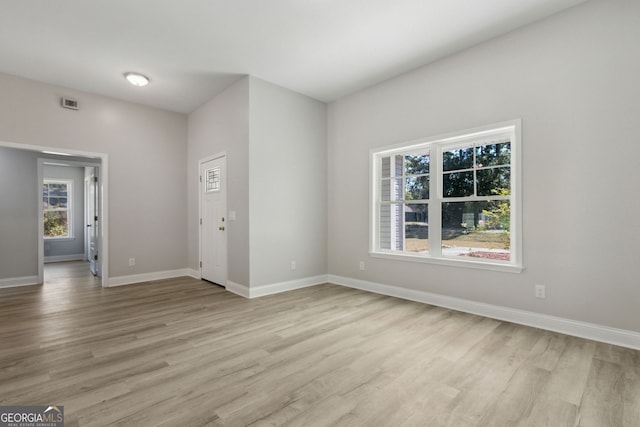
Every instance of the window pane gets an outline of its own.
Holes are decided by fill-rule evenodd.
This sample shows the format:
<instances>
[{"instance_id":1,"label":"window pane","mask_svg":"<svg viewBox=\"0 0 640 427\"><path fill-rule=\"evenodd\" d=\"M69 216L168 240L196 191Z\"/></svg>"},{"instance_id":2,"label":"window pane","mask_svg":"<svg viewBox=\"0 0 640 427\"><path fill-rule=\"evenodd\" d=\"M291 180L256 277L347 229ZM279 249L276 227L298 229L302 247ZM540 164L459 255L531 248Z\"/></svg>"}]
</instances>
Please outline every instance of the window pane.
<instances>
[{"instance_id":1,"label":"window pane","mask_svg":"<svg viewBox=\"0 0 640 427\"><path fill-rule=\"evenodd\" d=\"M496 168L482 169L477 171L477 179L478 181L477 196L510 195L510 167L500 167Z\"/></svg>"},{"instance_id":2,"label":"window pane","mask_svg":"<svg viewBox=\"0 0 640 427\"><path fill-rule=\"evenodd\" d=\"M46 197L48 196L49 192L48 184L44 184L43 187L43 197L47 198Z\"/></svg>"},{"instance_id":3,"label":"window pane","mask_svg":"<svg viewBox=\"0 0 640 427\"><path fill-rule=\"evenodd\" d=\"M67 195L67 185L65 184L57 184L51 183L50 185L49 183L50 194L53 196L62 196L66 197Z\"/></svg>"},{"instance_id":4,"label":"window pane","mask_svg":"<svg viewBox=\"0 0 640 427\"><path fill-rule=\"evenodd\" d=\"M510 261L510 206L509 201L484 201L482 202L454 202L442 204L442 254L448 256L455 256Z\"/></svg>"},{"instance_id":5,"label":"window pane","mask_svg":"<svg viewBox=\"0 0 640 427\"><path fill-rule=\"evenodd\" d=\"M476 147L476 167L482 167L498 165L509 165L510 163L511 146L510 142L503 142L505 143L490 144Z\"/></svg>"},{"instance_id":6,"label":"window pane","mask_svg":"<svg viewBox=\"0 0 640 427\"><path fill-rule=\"evenodd\" d=\"M391 249L391 206L386 204L380 206L380 228L379 232L380 242L380 249Z\"/></svg>"},{"instance_id":7,"label":"window pane","mask_svg":"<svg viewBox=\"0 0 640 427\"><path fill-rule=\"evenodd\" d=\"M384 201L390 201L391 199L391 180L387 179L383 179L381 182L381 188L380 192L381 200Z\"/></svg>"},{"instance_id":8,"label":"window pane","mask_svg":"<svg viewBox=\"0 0 640 427\"><path fill-rule=\"evenodd\" d=\"M210 168L205 171L205 192L208 193L213 192L220 191L221 177L221 170L220 166L215 168Z\"/></svg>"},{"instance_id":9,"label":"window pane","mask_svg":"<svg viewBox=\"0 0 640 427\"><path fill-rule=\"evenodd\" d=\"M409 252L428 253L428 204L407 204L404 206L405 224L405 251Z\"/></svg>"},{"instance_id":10,"label":"window pane","mask_svg":"<svg viewBox=\"0 0 640 427\"><path fill-rule=\"evenodd\" d=\"M49 208L66 208L67 206L67 198L65 197L50 197L49 200Z\"/></svg>"},{"instance_id":11,"label":"window pane","mask_svg":"<svg viewBox=\"0 0 640 427\"><path fill-rule=\"evenodd\" d=\"M423 154L419 155L405 155L405 175L429 174L430 159L429 154Z\"/></svg>"},{"instance_id":12,"label":"window pane","mask_svg":"<svg viewBox=\"0 0 640 427\"><path fill-rule=\"evenodd\" d=\"M68 223L67 212L61 211L55 211L53 212L49 211L44 213L44 237L66 237L69 235L68 230Z\"/></svg>"},{"instance_id":13,"label":"window pane","mask_svg":"<svg viewBox=\"0 0 640 427\"><path fill-rule=\"evenodd\" d=\"M460 172L443 174L443 193L444 197L462 197L474 195L474 190L473 171L469 171L467 172Z\"/></svg>"},{"instance_id":14,"label":"window pane","mask_svg":"<svg viewBox=\"0 0 640 427\"><path fill-rule=\"evenodd\" d=\"M403 250L402 231L402 204L386 204L380 206L380 248L390 250Z\"/></svg>"},{"instance_id":15,"label":"window pane","mask_svg":"<svg viewBox=\"0 0 640 427\"><path fill-rule=\"evenodd\" d=\"M405 200L424 200L429 199L429 176L420 176L414 177L406 178L405 185Z\"/></svg>"},{"instance_id":16,"label":"window pane","mask_svg":"<svg viewBox=\"0 0 640 427\"><path fill-rule=\"evenodd\" d=\"M383 178L387 178L391 176L390 157L382 157L381 160L381 177Z\"/></svg>"},{"instance_id":17,"label":"window pane","mask_svg":"<svg viewBox=\"0 0 640 427\"><path fill-rule=\"evenodd\" d=\"M393 168L392 173L393 171L393 176L399 177L402 176L403 166L403 156L401 155L397 155L392 157L393 164Z\"/></svg>"},{"instance_id":18,"label":"window pane","mask_svg":"<svg viewBox=\"0 0 640 427\"><path fill-rule=\"evenodd\" d=\"M381 177L384 178L393 177L397 177L402 176L403 166L403 155L393 155L395 156L381 157Z\"/></svg>"},{"instance_id":19,"label":"window pane","mask_svg":"<svg viewBox=\"0 0 640 427\"><path fill-rule=\"evenodd\" d=\"M474 150L473 147L468 147L446 151L443 152L443 171L452 171L466 169L471 169L473 166L473 154Z\"/></svg>"},{"instance_id":20,"label":"window pane","mask_svg":"<svg viewBox=\"0 0 640 427\"><path fill-rule=\"evenodd\" d=\"M382 201L387 201L402 200L402 181L399 179L394 178L390 179L383 179L381 182L381 192L380 196Z\"/></svg>"}]
</instances>

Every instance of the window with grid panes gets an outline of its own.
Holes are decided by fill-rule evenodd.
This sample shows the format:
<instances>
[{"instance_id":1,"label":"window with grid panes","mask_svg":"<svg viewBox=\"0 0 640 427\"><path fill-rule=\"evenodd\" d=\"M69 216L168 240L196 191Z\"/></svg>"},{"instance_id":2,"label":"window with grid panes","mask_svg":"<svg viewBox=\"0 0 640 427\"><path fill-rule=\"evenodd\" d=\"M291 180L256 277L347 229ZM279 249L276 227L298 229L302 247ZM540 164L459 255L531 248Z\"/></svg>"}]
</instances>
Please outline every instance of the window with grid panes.
<instances>
[{"instance_id":1,"label":"window with grid panes","mask_svg":"<svg viewBox=\"0 0 640 427\"><path fill-rule=\"evenodd\" d=\"M371 151L372 166L371 255L396 257L455 265L464 265L516 271L522 267L521 242L519 158L520 121L509 122L422 141L408 143Z\"/></svg>"},{"instance_id":2,"label":"window with grid panes","mask_svg":"<svg viewBox=\"0 0 640 427\"><path fill-rule=\"evenodd\" d=\"M72 237L71 232L71 208L70 210L72 185L71 181L59 180L45 180L43 184L43 206L44 238L68 238Z\"/></svg>"}]
</instances>

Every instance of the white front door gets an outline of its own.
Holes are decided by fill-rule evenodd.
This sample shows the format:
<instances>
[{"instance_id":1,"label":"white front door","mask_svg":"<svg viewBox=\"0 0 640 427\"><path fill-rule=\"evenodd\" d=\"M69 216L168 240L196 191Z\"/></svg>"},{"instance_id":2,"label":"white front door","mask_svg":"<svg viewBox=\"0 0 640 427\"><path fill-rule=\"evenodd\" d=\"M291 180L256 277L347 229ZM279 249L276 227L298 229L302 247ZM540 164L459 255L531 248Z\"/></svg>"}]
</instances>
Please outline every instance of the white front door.
<instances>
[{"instance_id":1,"label":"white front door","mask_svg":"<svg viewBox=\"0 0 640 427\"><path fill-rule=\"evenodd\" d=\"M201 277L205 280L224 286L226 285L227 277L227 230L228 222L227 215L226 174L226 157L222 156L200 163L200 183L201 216L200 235Z\"/></svg>"}]
</instances>

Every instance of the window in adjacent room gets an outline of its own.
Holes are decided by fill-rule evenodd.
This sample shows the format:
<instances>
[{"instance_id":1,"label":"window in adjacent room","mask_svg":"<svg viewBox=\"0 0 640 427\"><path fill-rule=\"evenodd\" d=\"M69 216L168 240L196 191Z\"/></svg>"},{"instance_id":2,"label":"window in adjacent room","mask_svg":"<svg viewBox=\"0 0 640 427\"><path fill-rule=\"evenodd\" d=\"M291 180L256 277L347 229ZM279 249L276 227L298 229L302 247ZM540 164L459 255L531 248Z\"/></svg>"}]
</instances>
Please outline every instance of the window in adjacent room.
<instances>
[{"instance_id":1,"label":"window in adjacent room","mask_svg":"<svg viewBox=\"0 0 640 427\"><path fill-rule=\"evenodd\" d=\"M43 186L44 238L68 238L72 237L71 229L71 210L72 182L65 180L45 180Z\"/></svg>"},{"instance_id":2,"label":"window in adjacent room","mask_svg":"<svg viewBox=\"0 0 640 427\"><path fill-rule=\"evenodd\" d=\"M372 151L371 205L371 253L375 256L400 257L404 259L514 271L522 269L520 203L520 120L508 122L431 139L403 144Z\"/></svg>"}]
</instances>

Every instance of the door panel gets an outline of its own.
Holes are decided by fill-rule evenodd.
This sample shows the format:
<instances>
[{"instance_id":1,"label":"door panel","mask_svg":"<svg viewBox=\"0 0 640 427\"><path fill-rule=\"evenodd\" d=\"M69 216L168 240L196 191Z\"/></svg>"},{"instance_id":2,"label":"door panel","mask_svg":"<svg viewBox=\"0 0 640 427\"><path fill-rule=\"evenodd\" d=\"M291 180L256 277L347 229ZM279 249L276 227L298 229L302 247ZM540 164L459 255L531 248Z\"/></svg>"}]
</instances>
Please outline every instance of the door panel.
<instances>
[{"instance_id":1,"label":"door panel","mask_svg":"<svg viewBox=\"0 0 640 427\"><path fill-rule=\"evenodd\" d=\"M225 286L227 278L227 228L228 222L227 218L226 171L226 157L220 157L200 164L201 183L200 187L201 207L201 226L200 230L201 254L201 278L220 285Z\"/></svg>"}]
</instances>

